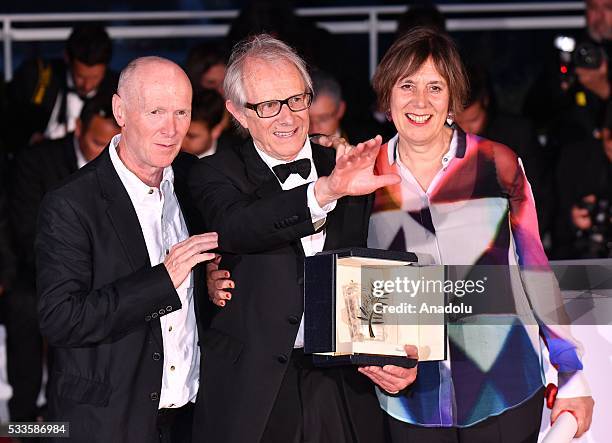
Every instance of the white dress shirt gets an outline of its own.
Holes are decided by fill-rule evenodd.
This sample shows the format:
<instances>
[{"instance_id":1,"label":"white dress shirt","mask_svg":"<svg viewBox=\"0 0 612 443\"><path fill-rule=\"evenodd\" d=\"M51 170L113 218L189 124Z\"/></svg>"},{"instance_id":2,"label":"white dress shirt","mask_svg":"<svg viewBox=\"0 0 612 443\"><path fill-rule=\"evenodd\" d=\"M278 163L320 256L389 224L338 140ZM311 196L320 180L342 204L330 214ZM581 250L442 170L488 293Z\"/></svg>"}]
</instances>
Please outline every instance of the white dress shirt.
<instances>
[{"instance_id":1,"label":"white dress shirt","mask_svg":"<svg viewBox=\"0 0 612 443\"><path fill-rule=\"evenodd\" d=\"M336 206L337 201L334 201L322 207L318 203L314 194L314 185L318 177L316 169L312 159L312 149L310 141L307 137L304 145L294 160L309 159L311 163L311 170L309 176L305 179L298 174L291 174L284 183L279 182L283 190L289 190L305 184L310 183L307 189L307 202L311 215L312 221L315 226L325 221L327 214L333 210ZM301 238L301 241L305 256L311 256L323 250L326 236L324 229L309 236ZM261 158L272 171L272 167L288 162L272 157L257 147L257 143L254 143L257 151ZM294 347L295 348L303 348L304 344L304 321L302 316Z\"/></svg>"},{"instance_id":2,"label":"white dress shirt","mask_svg":"<svg viewBox=\"0 0 612 443\"><path fill-rule=\"evenodd\" d=\"M199 355L198 339L194 306L193 283L193 273L190 273L183 283L176 289L182 304L182 308L160 317L162 332L164 355L164 363L159 408L169 408L180 407L191 401L195 401L199 383ZM144 183L124 165L118 155L116 148L121 136L117 135L111 140L110 151L111 160L134 206L144 237L150 261L152 266L162 263L165 257L173 245L188 238L189 234L173 187L174 175L171 166L164 169L160 188L150 187Z\"/></svg>"},{"instance_id":3,"label":"white dress shirt","mask_svg":"<svg viewBox=\"0 0 612 443\"><path fill-rule=\"evenodd\" d=\"M79 116L84 105L84 101L76 92L71 91L67 93L66 106L66 122L59 124L59 114L64 95L67 92L61 89L58 94L48 123L44 133L46 139L58 139L64 137L67 133L75 131L76 121ZM74 88L74 82L70 70L68 70L66 83L69 88ZM94 97L98 90L94 90L87 94L87 98Z\"/></svg>"}]
</instances>

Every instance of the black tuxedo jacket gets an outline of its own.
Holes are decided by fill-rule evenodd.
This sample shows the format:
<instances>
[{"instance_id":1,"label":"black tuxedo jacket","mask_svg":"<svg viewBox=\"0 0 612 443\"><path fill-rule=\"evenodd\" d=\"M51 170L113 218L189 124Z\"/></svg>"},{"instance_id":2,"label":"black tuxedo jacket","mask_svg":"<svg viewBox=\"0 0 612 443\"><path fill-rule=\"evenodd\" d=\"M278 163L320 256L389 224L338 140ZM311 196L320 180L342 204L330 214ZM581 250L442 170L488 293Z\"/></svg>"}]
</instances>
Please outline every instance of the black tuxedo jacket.
<instances>
[{"instance_id":1,"label":"black tuxedo jacket","mask_svg":"<svg viewBox=\"0 0 612 443\"><path fill-rule=\"evenodd\" d=\"M274 175L256 152L250 139L246 144L199 160L192 170L189 183L196 204L200 210L207 230L218 232L220 249L223 256L222 267L230 270L236 283L231 302L211 316L209 328L201 335L202 351L201 380L194 424L195 441L234 443L259 442L265 427L286 369L289 356L292 351L303 311L303 253L300 238L315 233L306 197L307 184L284 192ZM327 216L325 250L351 246L366 246L371 197L348 197L338 200L336 208ZM380 409L374 394L373 384L350 366L343 371L341 383L350 402L348 408L360 442L380 441ZM335 151L312 144L313 160L319 176L329 175L335 165Z\"/></svg>"},{"instance_id":2,"label":"black tuxedo jacket","mask_svg":"<svg viewBox=\"0 0 612 443\"><path fill-rule=\"evenodd\" d=\"M34 288L34 242L38 210L44 195L59 184L78 169L75 151L74 134L70 133L66 137L51 141L46 141L18 152L15 158L13 170L13 188L10 200L10 215L16 248L19 256L21 281L28 287Z\"/></svg>"},{"instance_id":3,"label":"black tuxedo jacket","mask_svg":"<svg viewBox=\"0 0 612 443\"><path fill-rule=\"evenodd\" d=\"M77 442L151 443L158 440L156 421L161 387L164 352L159 317L181 308L181 302L163 263L152 267L135 210L111 162L108 147L98 158L81 169L60 187L46 194L41 206L36 243L37 280L39 297L39 318L41 331L53 348L53 362L48 393L49 420L70 422L70 440ZM175 190L182 208L186 203L180 177L175 177ZM195 294L196 304L202 278L197 269Z\"/></svg>"},{"instance_id":4,"label":"black tuxedo jacket","mask_svg":"<svg viewBox=\"0 0 612 443\"><path fill-rule=\"evenodd\" d=\"M12 284L15 277L16 269L16 261L11 240L11 236L9 226L9 212L8 208L5 176L5 164L4 157L0 154L0 285L3 285L4 290L8 290ZM0 296L0 308L3 302ZM2 322L2 314L0 314L0 322Z\"/></svg>"}]
</instances>

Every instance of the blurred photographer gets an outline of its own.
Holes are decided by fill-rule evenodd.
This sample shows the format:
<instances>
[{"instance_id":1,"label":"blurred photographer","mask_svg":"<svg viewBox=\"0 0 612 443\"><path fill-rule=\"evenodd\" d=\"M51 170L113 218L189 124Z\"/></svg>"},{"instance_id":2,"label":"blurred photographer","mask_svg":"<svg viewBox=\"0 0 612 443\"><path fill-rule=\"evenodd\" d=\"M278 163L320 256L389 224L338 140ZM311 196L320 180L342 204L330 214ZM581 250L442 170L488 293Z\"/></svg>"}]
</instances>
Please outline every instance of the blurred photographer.
<instances>
[{"instance_id":1,"label":"blurred photographer","mask_svg":"<svg viewBox=\"0 0 612 443\"><path fill-rule=\"evenodd\" d=\"M554 42L554 58L544 62L546 66L529 90L524 107L524 114L533 119L540 135L549 147L557 150L562 144L589 139L599 139L607 100L610 96L610 78L609 61L612 54L612 0L587 0L585 13L587 25L585 32L577 38L565 35L557 36Z\"/></svg>"},{"instance_id":2,"label":"blurred photographer","mask_svg":"<svg viewBox=\"0 0 612 443\"><path fill-rule=\"evenodd\" d=\"M578 62L575 71L579 83L602 100L607 100L610 96L610 73L608 69L608 65L611 52L610 47L612 40L612 0L586 0L586 13L587 29L591 42L585 42L577 48L577 58Z\"/></svg>"},{"instance_id":3,"label":"blurred photographer","mask_svg":"<svg viewBox=\"0 0 612 443\"><path fill-rule=\"evenodd\" d=\"M589 194L572 207L571 216L572 223L576 229L575 235L574 246L575 253L576 258L612 258L612 208L610 204L610 192L602 195Z\"/></svg>"},{"instance_id":4,"label":"blurred photographer","mask_svg":"<svg viewBox=\"0 0 612 443\"><path fill-rule=\"evenodd\" d=\"M556 248L556 257L561 258L612 258L612 107L609 103L600 139L571 144L562 149L557 171L558 205Z\"/></svg>"}]
</instances>

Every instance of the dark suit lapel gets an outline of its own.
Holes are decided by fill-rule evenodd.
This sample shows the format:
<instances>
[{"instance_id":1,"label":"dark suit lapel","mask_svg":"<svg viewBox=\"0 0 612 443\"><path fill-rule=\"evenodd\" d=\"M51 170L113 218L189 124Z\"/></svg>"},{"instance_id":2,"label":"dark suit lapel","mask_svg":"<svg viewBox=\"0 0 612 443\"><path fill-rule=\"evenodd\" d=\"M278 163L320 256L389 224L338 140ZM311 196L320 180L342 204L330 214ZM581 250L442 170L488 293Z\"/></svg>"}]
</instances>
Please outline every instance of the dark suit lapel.
<instances>
[{"instance_id":1,"label":"dark suit lapel","mask_svg":"<svg viewBox=\"0 0 612 443\"><path fill-rule=\"evenodd\" d=\"M124 248L124 252L128 258L133 271L139 270L146 265L150 265L150 263L145 241L138 218L129 196L112 164L108 148L101 154L100 162L97 162L97 172L103 195L106 199L108 204L107 213L112 225Z\"/></svg>"},{"instance_id":2,"label":"dark suit lapel","mask_svg":"<svg viewBox=\"0 0 612 443\"><path fill-rule=\"evenodd\" d=\"M313 156L313 161L319 177L324 176L329 176L331 173L335 165L335 150L331 148L328 148L312 143L311 144Z\"/></svg>"},{"instance_id":3,"label":"dark suit lapel","mask_svg":"<svg viewBox=\"0 0 612 443\"><path fill-rule=\"evenodd\" d=\"M273 172L263 160L257 152L252 140L250 138L241 148L240 154L245 164L247 177L256 186L255 193L258 197L262 198L282 192L282 188L276 176ZM296 254L300 257L304 257L305 255L301 241L298 239L291 244L294 249Z\"/></svg>"},{"instance_id":4,"label":"dark suit lapel","mask_svg":"<svg viewBox=\"0 0 612 443\"><path fill-rule=\"evenodd\" d=\"M239 154L243 160L245 166L246 174L249 180L255 187L255 193L258 197L262 198L282 192L282 188L276 176L258 154L251 138L249 140L240 147Z\"/></svg>"},{"instance_id":5,"label":"dark suit lapel","mask_svg":"<svg viewBox=\"0 0 612 443\"><path fill-rule=\"evenodd\" d=\"M199 234L204 231L201 215L193 203L187 184L187 178L192 167L198 159L193 155L183 152L179 152L172 164L174 175L174 189L189 235ZM194 296L194 309L200 337L203 332L200 328L201 324L200 307L200 297L207 297L205 284L206 277L203 265L198 265L193 268Z\"/></svg>"},{"instance_id":6,"label":"dark suit lapel","mask_svg":"<svg viewBox=\"0 0 612 443\"><path fill-rule=\"evenodd\" d=\"M110 159L109 148L108 146L96 161L97 173L102 193L108 204L107 213L109 220L122 244L124 254L128 257L132 270L136 271L146 266L151 266L145 241L137 215L129 196L120 179ZM159 346L163 349L163 343L159 319L149 322L153 334Z\"/></svg>"},{"instance_id":7,"label":"dark suit lapel","mask_svg":"<svg viewBox=\"0 0 612 443\"><path fill-rule=\"evenodd\" d=\"M192 203L187 183L187 179L192 166L197 162L197 157L181 151L172 163L172 167L174 175L174 180L173 187L188 231L190 235L201 233L201 224L197 222L200 218L197 210Z\"/></svg>"}]
</instances>

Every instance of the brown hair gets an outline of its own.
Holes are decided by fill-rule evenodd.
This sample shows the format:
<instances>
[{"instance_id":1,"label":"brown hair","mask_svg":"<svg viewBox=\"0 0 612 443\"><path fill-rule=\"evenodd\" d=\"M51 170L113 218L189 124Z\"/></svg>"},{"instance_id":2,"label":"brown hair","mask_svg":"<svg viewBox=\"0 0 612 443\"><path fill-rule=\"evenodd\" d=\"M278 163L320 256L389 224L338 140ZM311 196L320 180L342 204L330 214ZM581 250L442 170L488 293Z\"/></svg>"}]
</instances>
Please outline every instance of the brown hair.
<instances>
[{"instance_id":1,"label":"brown hair","mask_svg":"<svg viewBox=\"0 0 612 443\"><path fill-rule=\"evenodd\" d=\"M434 66L447 83L449 90L449 112L456 114L462 110L468 94L469 86L465 70L458 51L454 42L448 34L433 29L422 27L417 27L398 38L389 49L378 66L372 81L374 90L377 96L379 109L385 112L389 110L391 93L393 88L399 80L415 73L426 61L431 56Z\"/></svg>"}]
</instances>

